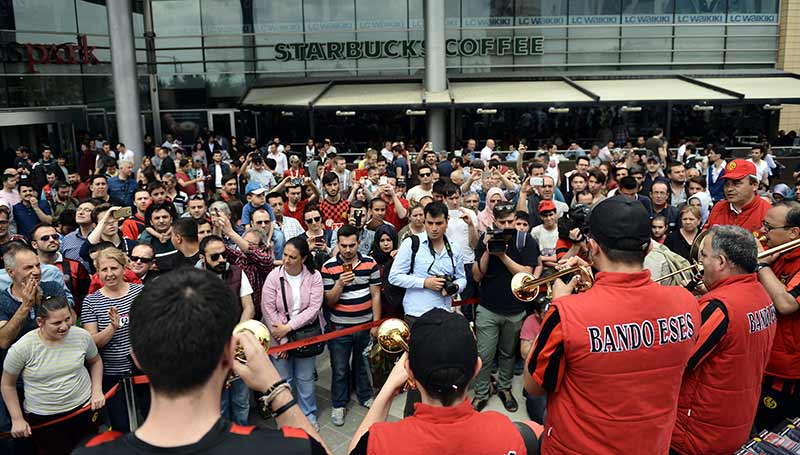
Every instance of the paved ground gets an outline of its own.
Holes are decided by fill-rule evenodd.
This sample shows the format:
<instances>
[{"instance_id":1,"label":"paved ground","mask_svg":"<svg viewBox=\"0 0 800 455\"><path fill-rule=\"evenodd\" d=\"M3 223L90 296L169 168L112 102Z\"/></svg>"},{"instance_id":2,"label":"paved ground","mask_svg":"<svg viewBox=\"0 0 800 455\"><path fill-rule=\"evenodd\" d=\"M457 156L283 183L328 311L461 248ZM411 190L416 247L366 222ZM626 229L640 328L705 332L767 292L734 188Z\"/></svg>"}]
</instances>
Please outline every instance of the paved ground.
<instances>
[{"instance_id":1,"label":"paved ground","mask_svg":"<svg viewBox=\"0 0 800 455\"><path fill-rule=\"evenodd\" d=\"M317 369L319 378L317 382L317 395L318 417L321 435L335 455L345 455L350 441L367 412L366 408L362 407L353 396L349 405L344 426L340 427L332 425L330 417L331 408L330 395L330 383L331 371L327 350L317 358ZM528 420L522 395L522 376L515 376L513 384L514 395L519 404L519 410L513 414L506 412L497 396L492 396L486 409L501 412L508 415L514 421ZM401 394L395 399L390 412L389 421L398 420L402 418L405 401L405 395ZM251 406L251 422L261 426L275 427L274 421L265 421L253 411Z\"/></svg>"}]
</instances>

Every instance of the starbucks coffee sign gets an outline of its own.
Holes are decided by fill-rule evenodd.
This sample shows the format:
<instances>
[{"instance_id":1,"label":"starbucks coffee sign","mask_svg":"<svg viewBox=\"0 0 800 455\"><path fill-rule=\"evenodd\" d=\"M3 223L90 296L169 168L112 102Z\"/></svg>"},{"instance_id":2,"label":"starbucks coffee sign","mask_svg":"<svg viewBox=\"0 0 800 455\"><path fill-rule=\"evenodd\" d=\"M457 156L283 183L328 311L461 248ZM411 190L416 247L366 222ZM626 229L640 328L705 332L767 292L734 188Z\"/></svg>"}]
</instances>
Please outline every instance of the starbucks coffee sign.
<instances>
[{"instance_id":1,"label":"starbucks coffee sign","mask_svg":"<svg viewBox=\"0 0 800 455\"><path fill-rule=\"evenodd\" d=\"M319 42L301 43L279 43L275 45L276 60L283 61L353 60L360 59L424 57L424 40L375 40L368 41ZM499 37L450 39L446 40L446 52L448 57L501 56L520 56L543 55L543 36L504 36Z\"/></svg>"}]
</instances>

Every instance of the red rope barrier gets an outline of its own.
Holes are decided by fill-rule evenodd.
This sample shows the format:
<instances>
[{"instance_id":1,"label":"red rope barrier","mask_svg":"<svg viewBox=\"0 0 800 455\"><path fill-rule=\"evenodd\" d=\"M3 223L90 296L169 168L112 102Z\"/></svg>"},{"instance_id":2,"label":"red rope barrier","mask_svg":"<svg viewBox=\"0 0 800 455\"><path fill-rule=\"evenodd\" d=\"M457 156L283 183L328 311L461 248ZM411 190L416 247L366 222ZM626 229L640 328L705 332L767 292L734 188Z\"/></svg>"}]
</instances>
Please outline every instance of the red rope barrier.
<instances>
[{"instance_id":1,"label":"red rope barrier","mask_svg":"<svg viewBox=\"0 0 800 455\"><path fill-rule=\"evenodd\" d=\"M385 318L380 320L362 324L304 339L273 347L269 349L268 354L276 354L309 345L328 341L332 339L352 334L361 331L371 329L378 326L389 318ZM64 421L91 410L91 404L88 403L81 408L69 414L36 426L30 427L32 431L57 424ZM472 298L451 303L453 307L475 304L479 302L478 298ZM140 375L131 378L133 384L149 384L149 378L145 375ZM119 388L118 384L110 389L105 395L105 399L107 400L114 396ZM0 433L0 439L6 439L11 437L10 432Z\"/></svg>"},{"instance_id":2,"label":"red rope barrier","mask_svg":"<svg viewBox=\"0 0 800 455\"><path fill-rule=\"evenodd\" d=\"M91 410L91 401L79 409L67 415L31 427L31 431L55 425ZM106 401L115 395L120 385L116 384L104 394ZM0 434L0 439L6 439L11 438L11 432L4 432Z\"/></svg>"}]
</instances>

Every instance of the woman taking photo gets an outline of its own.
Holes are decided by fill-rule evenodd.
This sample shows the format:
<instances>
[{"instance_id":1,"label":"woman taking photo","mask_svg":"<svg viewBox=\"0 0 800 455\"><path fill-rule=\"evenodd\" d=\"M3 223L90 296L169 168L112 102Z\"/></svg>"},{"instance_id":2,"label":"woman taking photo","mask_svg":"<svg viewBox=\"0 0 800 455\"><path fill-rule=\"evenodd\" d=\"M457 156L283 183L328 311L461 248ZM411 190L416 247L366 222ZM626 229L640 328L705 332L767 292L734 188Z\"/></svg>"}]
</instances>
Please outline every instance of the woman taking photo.
<instances>
[{"instance_id":1,"label":"woman taking photo","mask_svg":"<svg viewBox=\"0 0 800 455\"><path fill-rule=\"evenodd\" d=\"M91 334L103 360L103 374L102 383L104 393L118 383L122 378L131 374L133 367L130 355L129 323L128 314L133 301L142 291L144 285L125 282L124 275L128 259L124 253L114 248L107 248L98 252L94 260L94 264L103 287L85 298L81 310L81 320L85 329ZM123 394L118 394L108 400L108 411L112 427L116 431L129 432L129 425L126 405ZM137 402L141 400L137 393Z\"/></svg>"},{"instance_id":2,"label":"woman taking photo","mask_svg":"<svg viewBox=\"0 0 800 455\"><path fill-rule=\"evenodd\" d=\"M36 322L39 330L33 330L22 336L7 352L3 366L2 383L2 394L12 420L11 436L15 438L32 437L37 453L42 455L67 454L83 439L97 431L94 413L87 412L53 425L31 431L31 427L43 424L71 413L88 404L93 411L102 408L105 404L102 388L102 377L103 365L92 337L87 331L79 327L74 327L68 301L62 297L53 297L36 306ZM19 376L23 379L25 401L21 408L16 386Z\"/></svg>"},{"instance_id":3,"label":"woman taking photo","mask_svg":"<svg viewBox=\"0 0 800 455\"><path fill-rule=\"evenodd\" d=\"M261 302L264 323L270 328L273 345L282 345L289 342L291 333L298 329L314 324L322 324L320 313L324 294L322 276L315 268L308 244L305 240L295 237L286 242L283 253L283 265L270 272L264 284ZM273 363L281 376L297 389L298 405L314 427L318 427L314 375L316 357L294 357L291 352L283 352L272 356Z\"/></svg>"},{"instance_id":4,"label":"woman taking photo","mask_svg":"<svg viewBox=\"0 0 800 455\"><path fill-rule=\"evenodd\" d=\"M399 246L398 232L390 225L385 224L380 226L376 229L374 239L369 254L381 267L381 315L385 318L403 318L403 313L402 298L398 298L388 281L388 275Z\"/></svg>"},{"instance_id":5,"label":"woman taking photo","mask_svg":"<svg viewBox=\"0 0 800 455\"><path fill-rule=\"evenodd\" d=\"M324 230L324 227L319 207L315 204L309 204L304 209L303 217L307 227L307 231L297 237L307 242L317 268L321 268L322 264L330 257L333 246L332 241L333 238L332 231Z\"/></svg>"},{"instance_id":6,"label":"woman taking photo","mask_svg":"<svg viewBox=\"0 0 800 455\"><path fill-rule=\"evenodd\" d=\"M683 204L680 210L680 228L668 234L663 244L674 252L690 261L691 246L699 232L702 216L700 208L689 204Z\"/></svg>"}]
</instances>

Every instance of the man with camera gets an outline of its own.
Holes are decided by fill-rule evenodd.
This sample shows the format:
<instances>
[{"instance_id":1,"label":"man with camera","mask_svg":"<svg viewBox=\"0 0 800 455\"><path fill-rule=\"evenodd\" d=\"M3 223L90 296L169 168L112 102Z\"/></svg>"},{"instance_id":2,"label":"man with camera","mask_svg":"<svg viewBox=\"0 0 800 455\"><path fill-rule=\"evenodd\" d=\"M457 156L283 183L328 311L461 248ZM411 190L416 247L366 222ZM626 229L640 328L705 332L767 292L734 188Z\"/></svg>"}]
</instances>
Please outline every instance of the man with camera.
<instances>
[{"instance_id":1,"label":"man with camera","mask_svg":"<svg viewBox=\"0 0 800 455\"><path fill-rule=\"evenodd\" d=\"M676 415L681 379L686 365L694 351L701 320L697 300L684 288L662 286L652 281L649 273L641 267L650 245L650 228L646 209L637 201L620 198L610 198L599 202L591 211L587 244L597 273L591 290L571 295L580 278L574 276L566 285L558 279L553 284L553 301L530 356L525 378L525 388L528 393L539 396L547 394L547 412L541 450L542 454L583 453L668 453ZM566 265L588 265L578 258L571 258Z\"/></svg>"},{"instance_id":2,"label":"man with camera","mask_svg":"<svg viewBox=\"0 0 800 455\"><path fill-rule=\"evenodd\" d=\"M248 182L252 183L254 182L269 190L276 186L275 178L273 174L266 166L262 154L257 151L247 153L247 157L239 172L241 174L247 174Z\"/></svg>"},{"instance_id":3,"label":"man with camera","mask_svg":"<svg viewBox=\"0 0 800 455\"><path fill-rule=\"evenodd\" d=\"M540 251L530 234L518 232L515 228L515 208L513 203L496 204L493 210L495 221L493 228L488 230L479 240L475 254L476 260L472 268L473 278L481 286L480 303L477 308L475 321L478 351L484 365L476 377L473 407L480 412L488 403L490 396L490 378L496 352L499 352L497 387L499 396L506 410L516 412L518 405L511 392L511 384L516 356L515 351L520 330L526 315L526 305L514 296L509 285L513 275L520 272L531 273L537 279L543 270L539 261Z\"/></svg>"}]
</instances>

